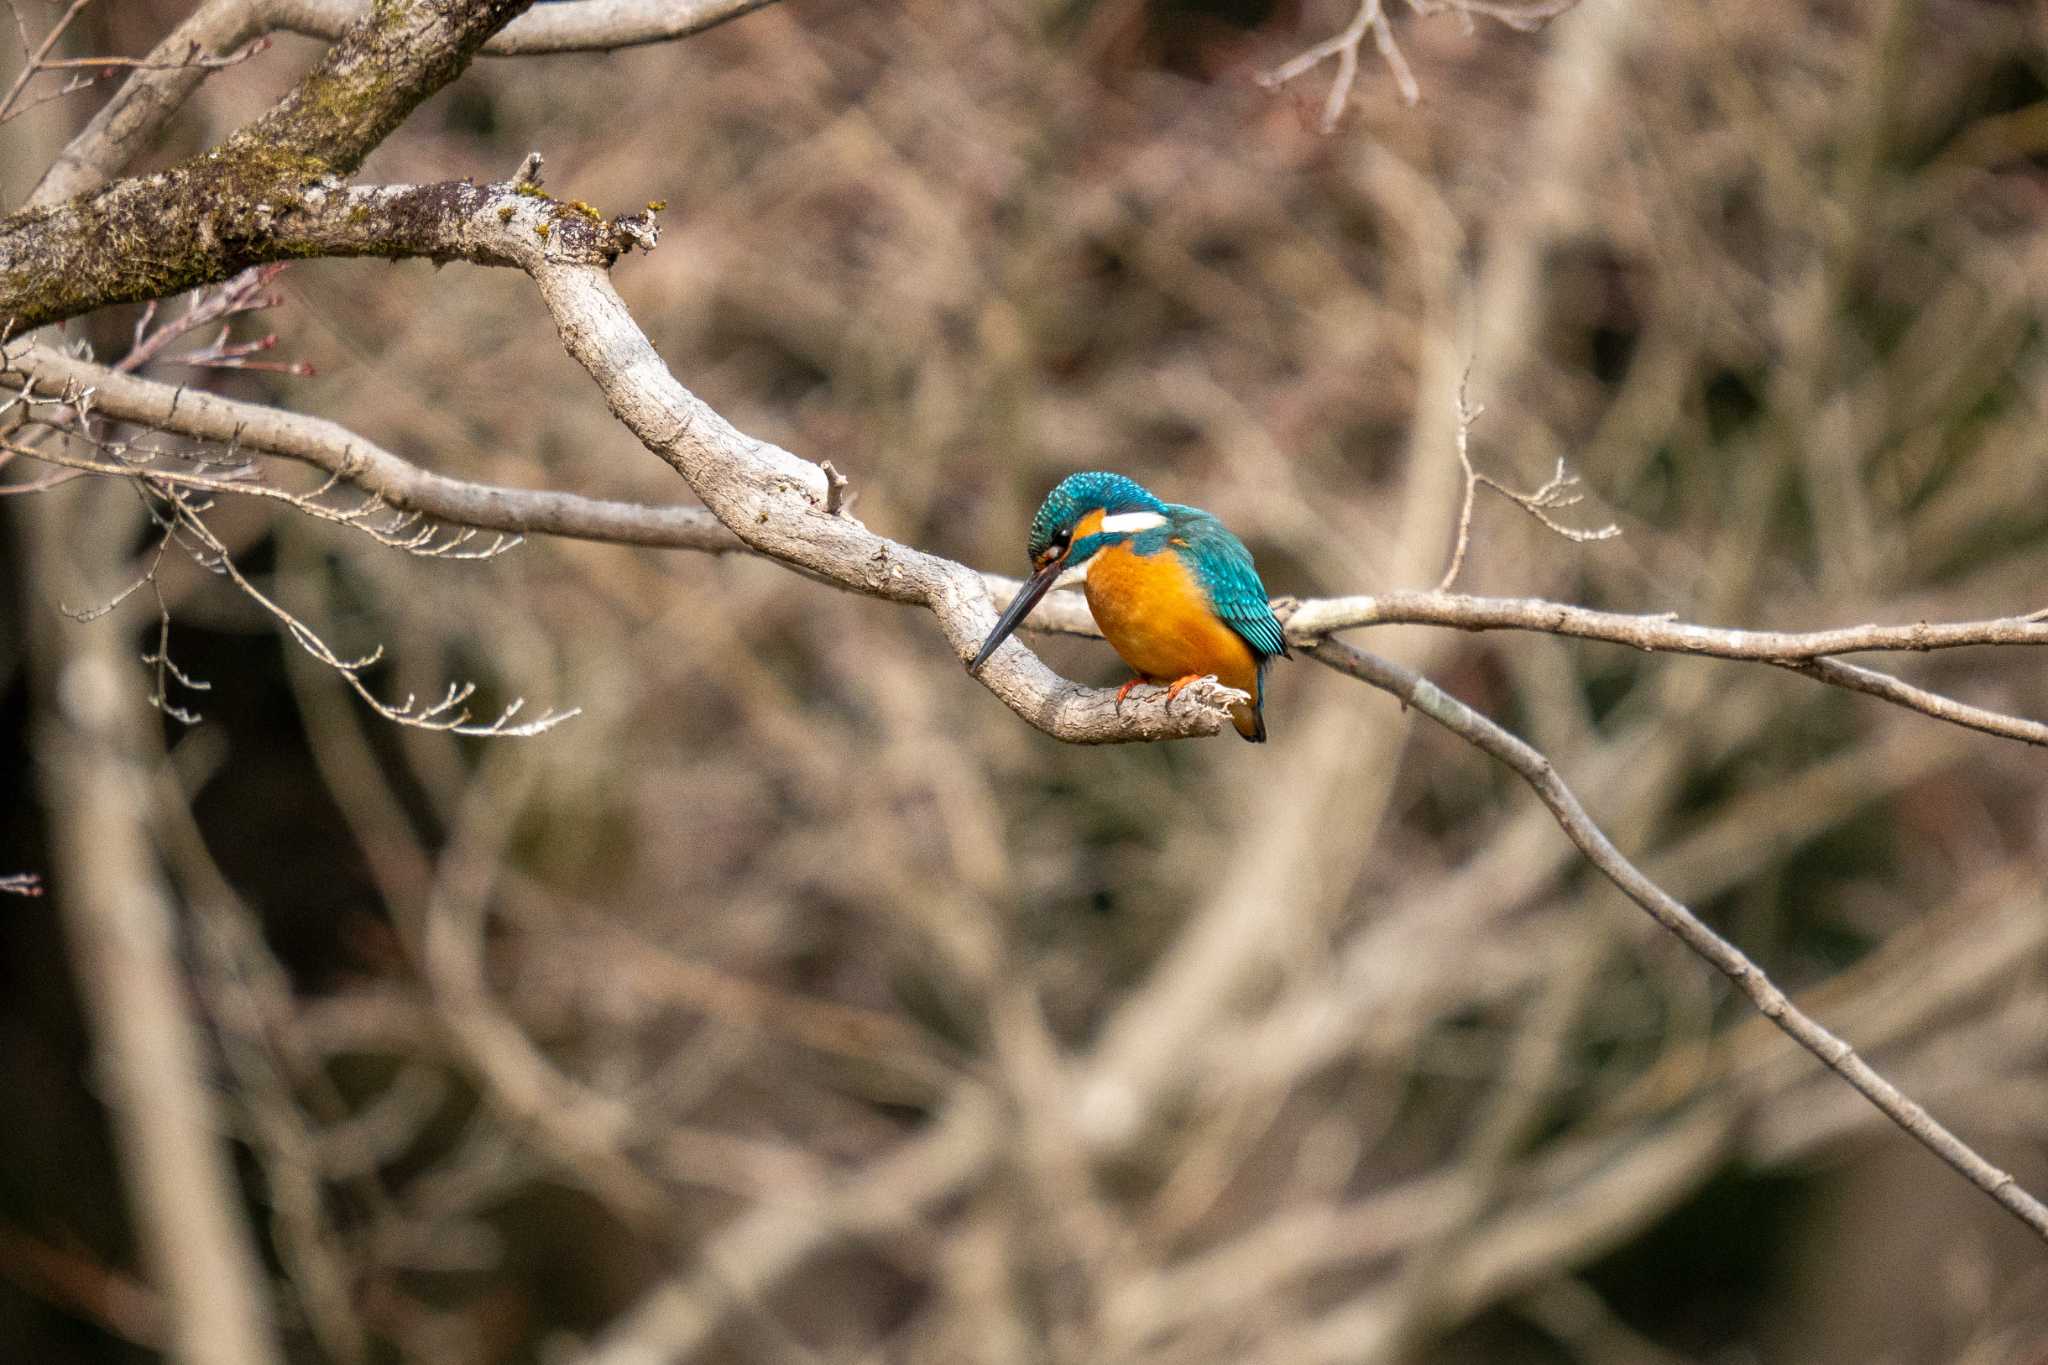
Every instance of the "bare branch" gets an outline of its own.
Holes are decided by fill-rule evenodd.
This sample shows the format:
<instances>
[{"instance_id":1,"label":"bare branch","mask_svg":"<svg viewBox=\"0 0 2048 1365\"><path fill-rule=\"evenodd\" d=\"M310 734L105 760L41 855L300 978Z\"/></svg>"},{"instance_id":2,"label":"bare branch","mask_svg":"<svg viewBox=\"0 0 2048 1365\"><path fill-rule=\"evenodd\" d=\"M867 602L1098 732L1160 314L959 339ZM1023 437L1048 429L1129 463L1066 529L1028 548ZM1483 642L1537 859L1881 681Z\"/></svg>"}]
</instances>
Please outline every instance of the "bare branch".
<instances>
[{"instance_id":1,"label":"bare branch","mask_svg":"<svg viewBox=\"0 0 2048 1365\"><path fill-rule=\"evenodd\" d=\"M1459 381L1456 406L1457 418L1454 449L1464 477L1452 552L1444 573L1437 583L1437 592L1448 591L1460 574L1468 548L1478 479L1469 454L1469 436L1471 427L1484 410L1483 405L1474 406L1468 402L1469 362Z\"/></svg>"},{"instance_id":2,"label":"bare branch","mask_svg":"<svg viewBox=\"0 0 2048 1365\"><path fill-rule=\"evenodd\" d=\"M153 48L142 64L53 161L29 197L30 205L53 204L95 188L121 172L229 53L260 35L261 23L254 6L245 0L205 0L196 11Z\"/></svg>"},{"instance_id":3,"label":"bare branch","mask_svg":"<svg viewBox=\"0 0 2048 1365\"><path fill-rule=\"evenodd\" d=\"M1308 645L1335 632L1367 625L1430 624L1471 631L1526 630L1626 645L1640 650L1769 662L1800 661L1862 651L1925 651L1985 645L2048 645L2048 623L2017 616L1956 623L1874 624L1808 632L1752 631L1679 622L1669 616L1610 613L1534 599L1508 599L1425 592L1398 591L1379 594L1305 601L1287 611L1278 603L1290 640Z\"/></svg>"},{"instance_id":4,"label":"bare branch","mask_svg":"<svg viewBox=\"0 0 2048 1365\"><path fill-rule=\"evenodd\" d=\"M1784 663L1780 666L1828 684L1864 693L1969 729L2038 746L2048 746L2048 723L2028 720L1968 704L1919 688L1883 673L1830 658Z\"/></svg>"},{"instance_id":5,"label":"bare branch","mask_svg":"<svg viewBox=\"0 0 2048 1365\"><path fill-rule=\"evenodd\" d=\"M1601 873L1689 948L1728 976L1765 1018L1787 1033L1907 1132L2048 1241L2048 1208L2018 1185L2012 1175L1992 1165L1862 1060L1851 1046L1795 1006L1744 953L1717 934L1622 855L1589 815L1544 755L1406 667L1335 641L1325 641L1306 651L1318 661L1386 691L1518 773L1550 810L1565 833Z\"/></svg>"},{"instance_id":6,"label":"bare branch","mask_svg":"<svg viewBox=\"0 0 2048 1365\"><path fill-rule=\"evenodd\" d=\"M1326 134L1333 131L1347 103L1357 75L1359 47L1370 33L1380 54L1393 75L1405 103L1412 105L1420 100L1420 89L1386 22L1381 0L1361 0L1353 18L1343 30L1257 78L1263 86L1275 88L1292 80L1332 57L1337 60L1337 73L1326 98L1319 128Z\"/></svg>"},{"instance_id":7,"label":"bare branch","mask_svg":"<svg viewBox=\"0 0 2048 1365\"><path fill-rule=\"evenodd\" d=\"M279 502L310 517L359 531L384 546L423 558L471 561L493 559L521 545L522 537L500 533L484 544L475 544L479 528L464 526L451 527L428 521L420 513L392 509L381 496L371 493L352 506L338 507L323 501L337 480L331 479L310 492L296 492L264 483L245 465L235 466L230 477L216 477L158 464L159 451L134 449L124 443L101 441L79 432L78 439L90 441L110 457L106 460L89 459L65 453L0 442L0 452L63 467L74 475L90 475L131 480L163 498L172 488L198 493L254 497ZM72 616L80 620L94 620L119 604L119 598L105 605ZM49 480L9 487L0 492L40 490L51 485ZM123 593L123 597L154 577L146 576Z\"/></svg>"},{"instance_id":8,"label":"bare branch","mask_svg":"<svg viewBox=\"0 0 2048 1365\"><path fill-rule=\"evenodd\" d=\"M963 663L972 658L996 619L994 606L982 576L965 567L876 535L845 513L827 513L828 482L818 467L770 444L748 439L674 379L600 268L546 260L528 267L570 352L588 371L617 415L648 448L676 468L717 516L757 552L804 571L889 600L924 606L935 614L950 646ZM1006 644L975 677L1021 716L1053 737L1077 743L1108 743L1213 735L1226 723L1228 699L1213 682L1196 683L1183 693L1195 703L1170 708L1154 696L1118 708L1111 690L1079 687L1055 674L1026 649Z\"/></svg>"},{"instance_id":9,"label":"bare branch","mask_svg":"<svg viewBox=\"0 0 2048 1365\"><path fill-rule=\"evenodd\" d=\"M1568 474L1564 457L1559 457L1552 477L1532 492L1519 492L1484 474L1472 474L1474 480L1516 504L1554 534L1576 543L1590 543L1618 537L1621 533L1619 526L1611 523L1595 528L1578 528L1565 525L1548 515L1551 511L1575 506L1583 501L1583 494L1577 491L1580 481L1576 475Z\"/></svg>"},{"instance_id":10,"label":"bare branch","mask_svg":"<svg viewBox=\"0 0 2048 1365\"><path fill-rule=\"evenodd\" d=\"M119 72L161 72L193 70L208 73L238 65L269 49L269 38L258 38L240 49L219 57L193 55L181 61L158 61L148 57L93 56L68 58L44 58L23 73L24 78L54 71L78 72L59 87L23 103L0 108L0 125L9 122L34 109L76 93L91 89ZM22 85L17 86L12 98L22 93Z\"/></svg>"},{"instance_id":11,"label":"bare branch","mask_svg":"<svg viewBox=\"0 0 2048 1365\"><path fill-rule=\"evenodd\" d=\"M217 286L193 292L179 318L152 329L159 300L150 299L136 325L131 350L113 368L123 373L138 370L156 358L170 343L203 326L248 313L276 307L280 298L268 287L289 266L288 262L253 266ZM241 358L275 344L274 335L249 343L229 344L226 325L210 348L178 357L179 363L228 367L254 367ZM272 365L263 367L306 376L312 373L310 365Z\"/></svg>"},{"instance_id":12,"label":"bare branch","mask_svg":"<svg viewBox=\"0 0 2048 1365\"><path fill-rule=\"evenodd\" d=\"M762 551L744 544L703 509L608 502L575 495L479 485L426 471L328 421L129 376L28 342L9 350L1 376L20 376L14 402L47 411L88 390L95 413L303 461L373 493L382 505L461 526L508 534L552 534L617 543L712 552ZM2048 623L2023 617L1940 625L1870 626L1819 632L1754 632L1680 623L1667 616L1625 615L1532 599L1479 598L1449 593L1395 592L1365 596L1275 603L1293 641L1308 644L1341 630L1370 625L1429 624L1468 630L1521 629L1603 641L1645 650L1792 664L1860 650L1912 650L2048 643ZM1953 701L1869 671L1838 665L1793 670L1914 709L1935 718L2031 744L2048 739L2048 726ZM1054 593L1035 611L1026 628L1041 632L1096 635L1092 618L1075 593ZM296 499L280 490L182 476L190 487ZM885 596L862 574L813 573L838 587ZM980 583L998 606L1017 590L1016 580L986 573ZM353 521L354 515L326 508L306 509L332 520ZM819 504L830 503L828 477Z\"/></svg>"},{"instance_id":13,"label":"bare branch","mask_svg":"<svg viewBox=\"0 0 2048 1365\"><path fill-rule=\"evenodd\" d=\"M1257 78L1262 85L1274 89L1300 76L1329 59L1336 58L1337 71L1325 101L1319 129L1326 134L1335 130L1356 81L1360 49L1368 34L1393 77L1404 102L1412 106L1420 100L1420 87L1393 34L1381 0L1359 0L1357 11L1344 29ZM1407 0L1411 9L1422 15L1448 12L1459 15L1469 25L1473 14L1489 18L1526 32L1575 7L1579 0L1529 0L1525 4L1495 3L1490 0Z\"/></svg>"},{"instance_id":14,"label":"bare branch","mask_svg":"<svg viewBox=\"0 0 2048 1365\"><path fill-rule=\"evenodd\" d=\"M42 199L0 220L0 320L20 332L112 302L140 301L224 278L251 264L275 258L278 227L291 220L305 192L349 173L417 104L456 78L482 43L533 0L450 0L447 4L377 6L340 35L319 64L270 110L216 147L158 174L125 180L58 202Z\"/></svg>"},{"instance_id":15,"label":"bare branch","mask_svg":"<svg viewBox=\"0 0 2048 1365\"><path fill-rule=\"evenodd\" d=\"M1553 477L1531 493L1521 493L1476 470L1469 453L1469 431L1485 408L1471 403L1468 396L1469 366L1459 383L1456 399L1457 420L1454 449L1463 475L1463 489L1452 554L1436 591L1447 592L1460 574L1469 546L1472 517L1477 489L1483 485L1514 503L1555 534L1580 544L1618 537L1621 529L1613 523L1594 529L1572 528L1558 522L1549 515L1549 511L1574 506L1583 500L1577 476L1568 475L1563 457L1559 457Z\"/></svg>"},{"instance_id":16,"label":"bare branch","mask_svg":"<svg viewBox=\"0 0 2048 1365\"><path fill-rule=\"evenodd\" d=\"M72 23L91 0L72 0L63 14L57 19L38 46L30 53L22 69L9 89L0 98L0 121L5 121L21 93L39 72L49 67L49 55Z\"/></svg>"},{"instance_id":17,"label":"bare branch","mask_svg":"<svg viewBox=\"0 0 2048 1365\"><path fill-rule=\"evenodd\" d=\"M194 557L204 566L224 574L248 597L280 623L305 652L340 675L365 702L382 717L403 726L475 737L530 737L539 735L580 714L580 707L561 712L549 710L530 721L514 723L526 704L523 698L515 698L491 721L476 721L465 704L477 689L473 682L450 682L441 699L428 704L409 693L403 702L390 704L377 697L362 679L362 673L382 660L381 646L362 656L349 658L336 654L317 633L255 586L235 564L225 545L211 532L187 498L175 490L164 491L178 525L198 543L199 551Z\"/></svg>"},{"instance_id":18,"label":"bare branch","mask_svg":"<svg viewBox=\"0 0 2048 1365\"><path fill-rule=\"evenodd\" d=\"M108 615L145 586L153 585L163 558L171 542L170 531L166 528L148 567L141 575L99 605L85 608L73 608L61 602L58 610L68 618L81 624L94 622Z\"/></svg>"},{"instance_id":19,"label":"bare branch","mask_svg":"<svg viewBox=\"0 0 2048 1365\"><path fill-rule=\"evenodd\" d=\"M73 396L89 393L95 414L302 462L375 495L386 506L456 525L509 534L546 534L622 544L723 553L744 550L744 545L703 508L622 503L572 494L478 484L427 471L331 421L124 374L41 345L20 342L0 361L0 383L20 383L26 392L38 385ZM63 406L65 398L33 394L32 403Z\"/></svg>"},{"instance_id":20,"label":"bare branch","mask_svg":"<svg viewBox=\"0 0 2048 1365\"><path fill-rule=\"evenodd\" d=\"M268 187L268 197L245 198L205 177L172 170L45 210L30 209L0 220L0 319L13 318L15 333L115 302L140 302L227 279L253 266L314 256L452 259L524 268L538 258L608 264L633 246L646 244L652 211L608 220L585 204L555 200L530 186L480 185L464 181L419 186L347 187L320 178ZM141 213L166 217L161 235L145 237ZM136 245L132 253L107 252L105 232Z\"/></svg>"},{"instance_id":21,"label":"bare branch","mask_svg":"<svg viewBox=\"0 0 2048 1365\"><path fill-rule=\"evenodd\" d=\"M525 56L610 50L664 42L701 32L770 5L775 0L582 0L572 5L543 5L524 15L483 45L484 56ZM367 9L366 0L258 0L270 27L318 37L334 38Z\"/></svg>"}]
</instances>

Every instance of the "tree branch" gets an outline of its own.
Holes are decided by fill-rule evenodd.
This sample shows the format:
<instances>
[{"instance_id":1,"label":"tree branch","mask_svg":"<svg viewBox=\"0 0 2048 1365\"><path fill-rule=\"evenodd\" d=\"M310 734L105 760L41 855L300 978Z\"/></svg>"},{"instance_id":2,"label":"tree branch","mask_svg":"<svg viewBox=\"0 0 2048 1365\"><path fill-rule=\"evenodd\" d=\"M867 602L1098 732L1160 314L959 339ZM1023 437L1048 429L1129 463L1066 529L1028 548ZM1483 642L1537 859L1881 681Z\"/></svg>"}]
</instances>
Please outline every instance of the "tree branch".
<instances>
[{"instance_id":1,"label":"tree branch","mask_svg":"<svg viewBox=\"0 0 2048 1365\"><path fill-rule=\"evenodd\" d=\"M1596 868L1661 925L1732 980L1763 1015L1855 1088L1903 1129L2048 1241L2048 1208L2019 1186L2010 1174L1994 1166L1863 1061L1851 1046L1794 1005L1755 963L1644 874L1615 847L1543 754L1406 667L1336 641L1324 641L1306 651L1319 662L1384 690L1515 771L1536 792L1566 834Z\"/></svg>"},{"instance_id":2,"label":"tree branch","mask_svg":"<svg viewBox=\"0 0 2048 1365\"><path fill-rule=\"evenodd\" d=\"M421 468L332 421L124 374L41 345L21 343L0 359L0 384L25 379L47 393L62 394L84 405L88 414L305 463L377 496L391 507L455 525L512 534L548 534L612 543L719 553L746 548L709 513L700 508L626 503L558 492L492 486L444 476Z\"/></svg>"},{"instance_id":3,"label":"tree branch","mask_svg":"<svg viewBox=\"0 0 2048 1365\"><path fill-rule=\"evenodd\" d=\"M482 55L510 57L611 50L663 42L695 34L772 4L775 0L579 0L574 4L541 6L522 16L483 45ZM320 37L334 37L364 12L364 0L257 0L269 27Z\"/></svg>"},{"instance_id":4,"label":"tree branch","mask_svg":"<svg viewBox=\"0 0 2048 1365\"><path fill-rule=\"evenodd\" d=\"M647 447L677 469L709 508L754 550L783 563L871 595L931 609L957 658L970 660L995 622L995 608L986 584L972 569L875 535L844 511L827 511L833 492L819 467L773 445L748 438L675 380L599 266L544 261L530 269L569 352L591 374L615 414ZM1220 730L1232 692L1211 681L1187 689L1193 704L1178 707L1155 697L1118 705L1112 690L1079 687L1057 675L1027 650L1006 645L974 676L1021 716L1046 733L1069 742L1096 743L1212 735Z\"/></svg>"},{"instance_id":5,"label":"tree branch","mask_svg":"<svg viewBox=\"0 0 2048 1365\"><path fill-rule=\"evenodd\" d=\"M111 304L161 297L225 278L250 264L323 253L318 236L338 228L317 222L334 178L346 176L412 109L459 74L482 43L533 0L451 0L443 5L381 5L346 30L315 68L264 116L233 134L220 146L156 175L122 180L58 203L38 203L0 220L0 331L19 333ZM295 239L292 226L302 211L315 219L313 240Z\"/></svg>"},{"instance_id":6,"label":"tree branch","mask_svg":"<svg viewBox=\"0 0 2048 1365\"><path fill-rule=\"evenodd\" d=\"M831 486L819 467L768 444L747 438L674 380L611 286L604 267L642 221L642 240L653 239L642 220L600 220L590 211L505 187L457 185L361 188L310 193L303 232L362 252L383 254L370 224L381 223L414 254L518 266L536 279L572 354L590 370L617 414L648 446L680 471L715 515L754 551L851 590L930 608L962 662L972 656L996 618L990 585L975 571L875 535L842 510L830 512ZM1111 743L1213 735L1220 731L1236 693L1213 682L1191 686L1176 704L1148 696L1119 705L1112 690L1083 687L1062 678L1021 646L1006 647L975 676L1041 731L1073 743ZM272 435L299 455L320 445L321 431L289 433L290 422L272 420ZM231 409L216 398L209 409L216 432ZM340 448L367 459L367 444L344 437ZM21 348L23 362L46 363L48 350ZM555 514L590 514L600 509L557 503ZM404 474L395 458L379 462L389 477ZM495 490L478 490L470 497L489 502Z\"/></svg>"},{"instance_id":7,"label":"tree branch","mask_svg":"<svg viewBox=\"0 0 2048 1365\"><path fill-rule=\"evenodd\" d=\"M900 582L803 563L802 556L733 538L712 515L695 509L606 502L572 494L496 488L427 472L330 422L129 376L25 342L8 353L5 368L51 395L93 391L92 409L101 415L304 461L380 496L394 507L464 526L509 533L542 533L662 548L763 553L840 588L922 604L920 596L899 594ZM1769 663L1984 733L2048 746L2048 725L1977 707L1826 656L1848 652L2048 644L2048 622L2017 616L1977 622L1860 626L1810 632L1762 632L1705 626L1654 616L1602 612L1544 600L1483 598L1443 592L1395 592L1275 604L1293 641L1310 645L1341 630L1371 625L1428 624L1472 631L1518 629L1607 642L1644 650ZM650 215L604 220L585 206L550 199L514 185L431 184L315 190L290 227L295 242L340 254L461 259L537 271L578 264L597 266L655 237ZM1075 595L1055 593L1033 614L1028 627L1039 632L1096 635L1093 618ZM788 475L811 489L805 507L855 539L868 533L832 508L832 485L821 469L779 451L796 472ZM1015 579L978 574L982 588L999 604L1017 590ZM726 427L722 439L748 458L766 450ZM684 422L672 413L649 415L658 442L661 421ZM966 567L925 557L963 576Z\"/></svg>"},{"instance_id":8,"label":"tree branch","mask_svg":"<svg viewBox=\"0 0 2048 1365\"><path fill-rule=\"evenodd\" d=\"M122 171L222 61L261 33L281 30L334 40L368 12L363 0L208 0L149 52L138 68L53 161L27 202L48 205L94 189ZM518 56L607 50L674 39L702 31L769 4L774 0L584 0L572 5L551 5L526 13L489 38L481 50L486 55Z\"/></svg>"},{"instance_id":9,"label":"tree branch","mask_svg":"<svg viewBox=\"0 0 2048 1365\"><path fill-rule=\"evenodd\" d=\"M135 71L50 164L28 199L30 205L49 205L96 188L124 169L215 68L209 65L258 35L263 25L251 0L209 0L153 48L141 68Z\"/></svg>"},{"instance_id":10,"label":"tree branch","mask_svg":"<svg viewBox=\"0 0 2048 1365\"><path fill-rule=\"evenodd\" d=\"M1393 591L1379 594L1304 601L1290 612L1279 606L1290 641L1311 644L1338 631L1368 625L1419 624L1447 626L1468 631L1521 630L1621 644L1643 650L1787 664L1858 651L1926 651L1982 645L2048 645L2048 622L2027 615L1946 624L1866 625L1808 632L1756 631L1691 624L1663 615L1634 615L1599 611L1536 599L1501 599L1415 591Z\"/></svg>"}]
</instances>

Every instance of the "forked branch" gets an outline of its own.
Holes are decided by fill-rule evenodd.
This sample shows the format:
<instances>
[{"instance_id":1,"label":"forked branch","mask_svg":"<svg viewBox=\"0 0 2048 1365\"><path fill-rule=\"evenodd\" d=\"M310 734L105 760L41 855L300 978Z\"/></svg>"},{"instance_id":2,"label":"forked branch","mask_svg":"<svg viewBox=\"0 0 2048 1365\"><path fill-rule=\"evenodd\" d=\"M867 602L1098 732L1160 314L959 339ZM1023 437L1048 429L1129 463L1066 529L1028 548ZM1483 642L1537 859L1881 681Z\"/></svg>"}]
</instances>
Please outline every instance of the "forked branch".
<instances>
[{"instance_id":1,"label":"forked branch","mask_svg":"<svg viewBox=\"0 0 2048 1365\"><path fill-rule=\"evenodd\" d=\"M1694 952L1730 978L1764 1016L1845 1080L1904 1130L2048 1241L2048 1208L2019 1185L2011 1174L1993 1165L1862 1060L1851 1046L1800 1009L1740 950L1720 936L1625 857L1589 815L1550 761L1539 751L1404 666L1335 641L1326 641L1307 651L1317 661L1387 692L1516 772L1548 807L1562 830L1604 876Z\"/></svg>"},{"instance_id":2,"label":"forked branch","mask_svg":"<svg viewBox=\"0 0 2048 1365\"><path fill-rule=\"evenodd\" d=\"M1326 97L1319 128L1326 134L1336 129L1357 79L1360 50L1368 35L1393 78L1404 102L1413 106L1421 97L1420 86L1391 29L1383 0L1359 0L1357 11L1343 29L1257 78L1267 88L1277 88L1334 58L1338 67ZM1420 15L1448 12L1458 15L1469 28L1474 15L1493 19L1514 28L1528 30L1576 6L1579 0L1529 0L1525 3L1492 3L1488 0L1408 0L1409 7Z\"/></svg>"}]
</instances>

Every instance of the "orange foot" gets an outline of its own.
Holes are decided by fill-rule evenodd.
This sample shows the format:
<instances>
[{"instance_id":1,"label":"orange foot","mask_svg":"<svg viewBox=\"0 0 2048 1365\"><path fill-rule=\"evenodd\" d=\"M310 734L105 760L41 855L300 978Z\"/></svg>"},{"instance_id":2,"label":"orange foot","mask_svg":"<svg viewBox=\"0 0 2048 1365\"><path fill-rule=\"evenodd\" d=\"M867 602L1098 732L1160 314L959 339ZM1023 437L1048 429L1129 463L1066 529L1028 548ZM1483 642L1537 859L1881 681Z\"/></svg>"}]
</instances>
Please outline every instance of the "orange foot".
<instances>
[{"instance_id":1,"label":"orange foot","mask_svg":"<svg viewBox=\"0 0 2048 1365\"><path fill-rule=\"evenodd\" d=\"M1169 709L1176 698L1186 687L1208 675L1202 674L1191 674L1180 677L1166 686L1167 704Z\"/></svg>"},{"instance_id":2,"label":"orange foot","mask_svg":"<svg viewBox=\"0 0 2048 1365\"><path fill-rule=\"evenodd\" d=\"M1119 688L1116 695L1114 710L1120 712L1121 706L1131 691L1146 681L1141 677L1134 677Z\"/></svg>"}]
</instances>

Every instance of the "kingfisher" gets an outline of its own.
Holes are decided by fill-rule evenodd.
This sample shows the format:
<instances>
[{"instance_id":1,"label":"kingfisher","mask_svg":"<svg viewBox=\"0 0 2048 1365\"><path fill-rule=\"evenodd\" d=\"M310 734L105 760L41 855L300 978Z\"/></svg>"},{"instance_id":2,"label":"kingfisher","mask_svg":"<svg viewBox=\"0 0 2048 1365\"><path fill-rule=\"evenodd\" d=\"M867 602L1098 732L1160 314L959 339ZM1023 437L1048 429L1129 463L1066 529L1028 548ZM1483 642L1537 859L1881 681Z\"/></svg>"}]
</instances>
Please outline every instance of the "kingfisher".
<instances>
[{"instance_id":1,"label":"kingfisher","mask_svg":"<svg viewBox=\"0 0 2048 1365\"><path fill-rule=\"evenodd\" d=\"M1169 704L1187 685L1209 674L1251 698L1230 708L1235 729L1249 742L1268 738L1262 712L1262 681L1267 662L1289 652L1247 547L1207 511L1163 501L1125 475L1097 471L1071 474L1051 490L1032 521L1028 549L1034 573L996 624L969 668L977 671L1065 572L1086 564L1086 601L1106 640L1138 676L1118 690L1119 705L1139 683L1166 684Z\"/></svg>"}]
</instances>

